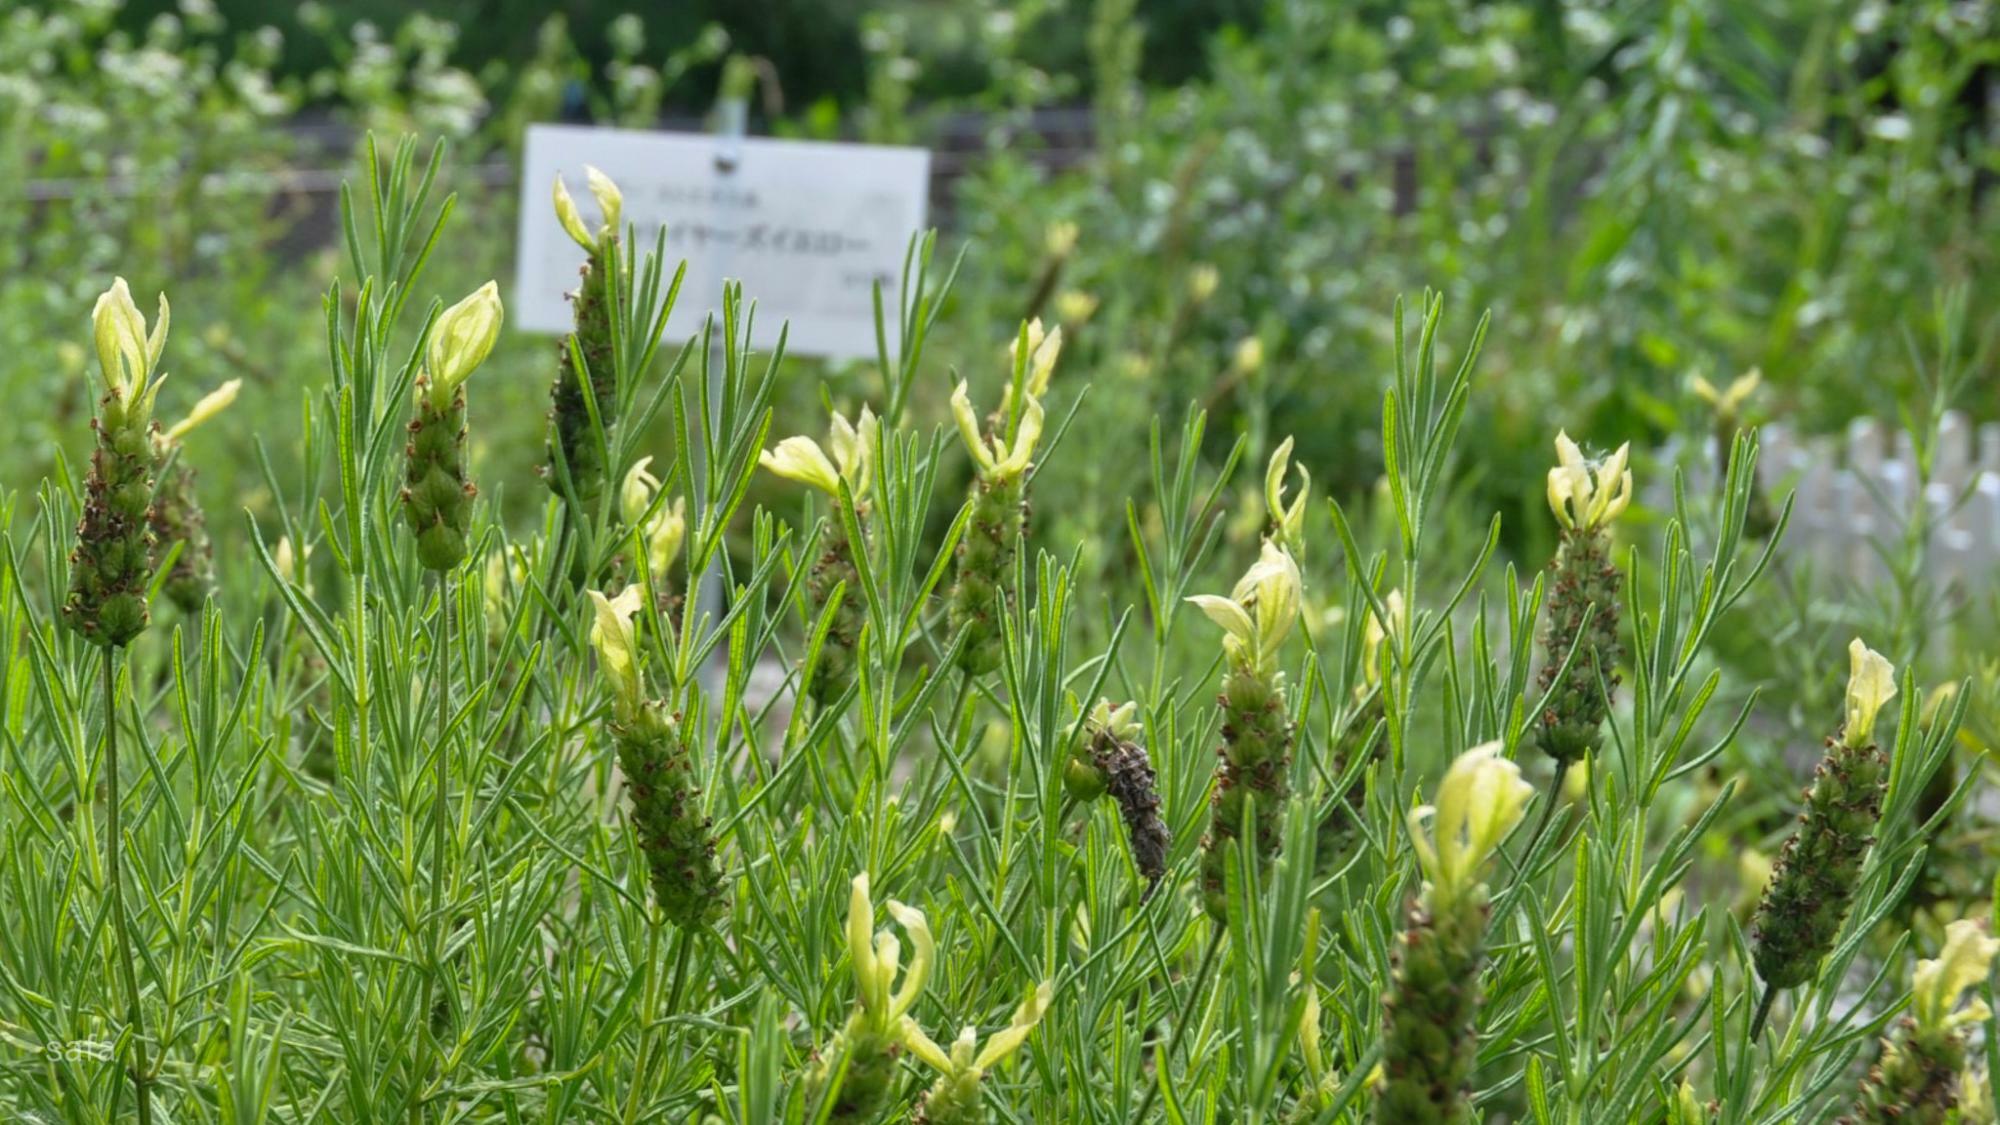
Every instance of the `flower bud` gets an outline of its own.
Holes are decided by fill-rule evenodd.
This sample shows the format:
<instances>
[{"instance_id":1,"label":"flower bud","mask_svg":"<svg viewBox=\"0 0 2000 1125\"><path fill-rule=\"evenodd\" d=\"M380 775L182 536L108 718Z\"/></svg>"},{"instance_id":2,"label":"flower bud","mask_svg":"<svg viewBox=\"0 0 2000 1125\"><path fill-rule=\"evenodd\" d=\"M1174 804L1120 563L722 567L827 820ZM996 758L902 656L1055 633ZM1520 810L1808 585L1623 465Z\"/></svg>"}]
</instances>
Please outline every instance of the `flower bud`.
<instances>
[{"instance_id":1,"label":"flower bud","mask_svg":"<svg viewBox=\"0 0 2000 1125\"><path fill-rule=\"evenodd\" d=\"M504 315L496 283L490 280L477 290L440 314L432 328L426 358L430 397L434 407L446 403L469 375L488 357L497 339Z\"/></svg>"},{"instance_id":2,"label":"flower bud","mask_svg":"<svg viewBox=\"0 0 2000 1125\"><path fill-rule=\"evenodd\" d=\"M1293 448L1293 438L1289 436L1275 450L1268 465L1265 481L1266 508L1272 531L1271 538L1296 556L1302 556L1304 519L1311 487L1310 473L1302 463L1299 467L1300 491L1290 503L1286 502L1284 480Z\"/></svg>"},{"instance_id":3,"label":"flower bud","mask_svg":"<svg viewBox=\"0 0 2000 1125\"><path fill-rule=\"evenodd\" d=\"M1858 636L1849 643L1851 670L1845 698L1845 718L1841 739L1851 746L1865 746L1873 742L1873 729L1879 711L1897 692L1894 669L1884 656L1868 648Z\"/></svg>"}]
</instances>

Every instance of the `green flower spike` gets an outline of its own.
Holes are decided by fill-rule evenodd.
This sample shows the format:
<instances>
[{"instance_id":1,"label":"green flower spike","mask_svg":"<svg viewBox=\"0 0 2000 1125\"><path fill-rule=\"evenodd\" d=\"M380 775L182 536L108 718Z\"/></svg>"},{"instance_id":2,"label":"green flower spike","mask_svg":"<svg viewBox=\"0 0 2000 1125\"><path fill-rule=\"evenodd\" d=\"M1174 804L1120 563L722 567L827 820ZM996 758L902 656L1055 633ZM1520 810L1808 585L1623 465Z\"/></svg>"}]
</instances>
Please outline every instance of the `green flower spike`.
<instances>
[{"instance_id":1,"label":"green flower spike","mask_svg":"<svg viewBox=\"0 0 2000 1125\"><path fill-rule=\"evenodd\" d=\"M1052 983L1044 981L1015 1010L1008 1026L979 1044L976 1027L964 1026L947 1054L907 1016L903 1017L905 1042L914 1056L939 1071L940 1076L927 1093L913 1120L920 1125L983 1125L990 1120L981 1097L981 1080L984 1074L1019 1050L1048 1009L1052 993Z\"/></svg>"},{"instance_id":2,"label":"green flower spike","mask_svg":"<svg viewBox=\"0 0 2000 1125\"><path fill-rule=\"evenodd\" d=\"M212 546L196 493L194 469L185 460L172 457L185 436L230 406L240 391L242 380L232 378L201 399L187 416L164 432L154 434L155 469L161 474L151 515L151 525L158 553L164 554L179 546L163 584L164 594L184 613L197 613L215 586Z\"/></svg>"},{"instance_id":3,"label":"green flower spike","mask_svg":"<svg viewBox=\"0 0 2000 1125\"><path fill-rule=\"evenodd\" d=\"M1628 443L1600 463L1587 462L1577 444L1560 432L1556 440L1559 462L1547 475L1548 502L1562 529L1557 553L1551 563L1542 666L1537 686L1548 698L1535 729L1536 744L1563 768L1596 751L1618 681L1617 666L1624 657L1619 638L1623 577L1612 561L1608 526L1629 504L1632 488Z\"/></svg>"},{"instance_id":4,"label":"green flower spike","mask_svg":"<svg viewBox=\"0 0 2000 1125\"><path fill-rule=\"evenodd\" d=\"M950 628L966 635L958 665L972 676L996 670L1002 657L1003 635L997 615L1028 516L1027 486L1046 419L1042 402L1062 346L1061 328L1045 331L1038 319L1027 325L1009 353L1025 399L1016 410L1013 383L1009 382L1000 407L983 428L963 380L950 398L954 421L977 469L971 488L972 516L957 547L955 580L949 603Z\"/></svg>"},{"instance_id":5,"label":"green flower spike","mask_svg":"<svg viewBox=\"0 0 2000 1125\"><path fill-rule=\"evenodd\" d=\"M406 446L405 484L401 496L406 521L416 538L419 562L429 570L444 572L457 566L466 557L472 502L477 490L469 478L466 460L466 380L492 351L504 316L496 284L491 281L439 315L431 330L423 369L415 383L415 409Z\"/></svg>"},{"instance_id":6,"label":"green flower spike","mask_svg":"<svg viewBox=\"0 0 2000 1125\"><path fill-rule=\"evenodd\" d=\"M1919 961L1914 974L1910 1013L1897 1023L1876 1066L1869 1073L1853 1111L1845 1120L1852 1125L1937 1125L1991 1118L1989 1090L1981 1091L1968 1076L1968 1054L1963 1028L1986 1021L1991 1014L1981 999L1958 1008L1960 997L1986 980L2000 945L1978 921L1962 920L1949 924L1943 950L1937 959Z\"/></svg>"},{"instance_id":7,"label":"green flower spike","mask_svg":"<svg viewBox=\"0 0 2000 1125\"><path fill-rule=\"evenodd\" d=\"M644 604L644 592L634 584L612 599L590 590L595 616L590 638L611 697L613 715L610 726L631 804L631 821L649 868L655 901L666 919L685 929L699 928L719 917L726 905L709 818L701 812L700 791L695 785L694 752L677 719L660 701L646 699L635 620Z\"/></svg>"},{"instance_id":8,"label":"green flower spike","mask_svg":"<svg viewBox=\"0 0 2000 1125\"><path fill-rule=\"evenodd\" d=\"M1408 814L1410 837L1426 882L1412 905L1397 953L1394 986L1385 1000L1380 1084L1376 1088L1374 1121L1379 1125L1463 1125L1474 1120L1468 1089L1477 1049L1476 1018L1482 998L1479 983L1490 903L1480 872L1518 822L1533 791L1495 741L1467 751L1452 764L1440 785L1435 807L1419 807Z\"/></svg>"},{"instance_id":9,"label":"green flower spike","mask_svg":"<svg viewBox=\"0 0 2000 1125\"><path fill-rule=\"evenodd\" d=\"M1281 808L1289 794L1288 769L1293 738L1278 655L1299 616L1303 582L1295 559L1283 548L1266 539L1257 562L1241 578L1228 598L1202 594L1187 598L1225 631L1224 646L1228 666L1218 701L1223 713L1221 758L1212 803L1209 830L1202 843L1200 877L1205 909L1218 922L1226 919L1225 871L1234 842L1248 833L1260 872L1265 871L1279 849Z\"/></svg>"},{"instance_id":10,"label":"green flower spike","mask_svg":"<svg viewBox=\"0 0 2000 1125\"><path fill-rule=\"evenodd\" d=\"M1881 708L1897 693L1894 671L1888 660L1856 638L1850 644L1851 669L1841 734L1830 739L1794 831L1781 850L1752 921L1753 961L1766 988L1765 1015L1771 994L1810 982L1834 943L1851 905L1853 892L1878 825L1890 760L1874 742L1874 725Z\"/></svg>"},{"instance_id":11,"label":"green flower spike","mask_svg":"<svg viewBox=\"0 0 2000 1125\"><path fill-rule=\"evenodd\" d=\"M586 226L560 175L554 181L553 202L561 226L589 256L581 271L581 286L573 297L574 332L559 345L558 373L552 389L546 477L551 489L566 498L572 491L588 519L596 507L610 474L592 422L592 410L608 436L616 426L618 402L611 327L611 280L619 269L620 234L622 229L622 194L609 176L587 165L586 178L603 219L594 234ZM577 371L571 345L572 339L588 370Z\"/></svg>"},{"instance_id":12,"label":"green flower spike","mask_svg":"<svg viewBox=\"0 0 2000 1125\"><path fill-rule=\"evenodd\" d=\"M825 1120L839 1125L874 1121L894 1087L898 1056L909 1044L916 1024L906 1016L925 987L933 960L934 942L924 913L891 899L885 907L911 940L911 960L898 979L902 945L890 930L874 931L874 911L865 872L852 879L846 934L856 988L856 1003L846 1023L816 1059L805 1080L809 1108L821 1103L844 1059L845 1072Z\"/></svg>"},{"instance_id":13,"label":"green flower spike","mask_svg":"<svg viewBox=\"0 0 2000 1125\"><path fill-rule=\"evenodd\" d=\"M837 588L845 587L842 599L831 623L810 690L812 701L823 706L836 700L856 681L858 646L867 615L855 550L866 550L868 500L872 487L880 423L865 404L854 423L836 412L831 419L827 449L808 436L793 436L760 455L760 465L777 475L824 492L839 507L843 482L854 505L855 524L862 529L864 544L849 543L844 522L836 518L828 522L825 547L808 575L808 592L816 610L824 608Z\"/></svg>"},{"instance_id":14,"label":"green flower spike","mask_svg":"<svg viewBox=\"0 0 2000 1125\"><path fill-rule=\"evenodd\" d=\"M170 324L170 310L165 294L159 296L158 314L150 332L122 277L96 301L92 316L96 348L105 387L93 425L97 443L84 488L83 510L70 560L70 583L60 614L64 624L91 644L110 649L131 643L149 623L147 592L153 574L155 537L151 527L156 428L151 411L164 376L156 373Z\"/></svg>"}]
</instances>

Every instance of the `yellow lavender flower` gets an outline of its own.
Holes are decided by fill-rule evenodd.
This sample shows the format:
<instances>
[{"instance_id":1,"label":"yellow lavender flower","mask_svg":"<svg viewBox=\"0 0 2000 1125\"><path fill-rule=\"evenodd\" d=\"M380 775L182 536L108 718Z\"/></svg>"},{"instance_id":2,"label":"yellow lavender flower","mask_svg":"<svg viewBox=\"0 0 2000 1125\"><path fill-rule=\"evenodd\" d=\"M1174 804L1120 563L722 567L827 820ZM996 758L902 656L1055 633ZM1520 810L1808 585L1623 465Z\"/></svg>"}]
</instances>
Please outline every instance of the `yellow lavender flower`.
<instances>
[{"instance_id":1,"label":"yellow lavender flower","mask_svg":"<svg viewBox=\"0 0 2000 1125\"><path fill-rule=\"evenodd\" d=\"M1885 1042L1882 1056L1865 1080L1852 1113L1845 1120L1856 1125L1937 1125L1970 1119L1963 1111L1969 1102L1974 1113L1989 1115L1963 1077L1968 1071L1968 1055L1963 1028L1986 1021L1991 1014L1983 1000L1976 998L1961 1008L1960 997L1987 980L2000 945L1977 920L1959 920L1947 926L1945 945L1936 959L1918 961L1914 974L1910 1010Z\"/></svg>"},{"instance_id":2,"label":"yellow lavender flower","mask_svg":"<svg viewBox=\"0 0 2000 1125\"><path fill-rule=\"evenodd\" d=\"M1426 883L1412 904L1397 953L1393 987L1384 1002L1381 1085L1377 1086L1374 1119L1377 1125L1460 1125L1474 1120L1468 1088L1477 1050L1476 1025L1482 994L1479 984L1490 905L1482 871L1521 818L1533 791L1495 741L1469 750L1452 763L1439 787L1435 805L1413 809L1408 816L1411 841Z\"/></svg>"},{"instance_id":3,"label":"yellow lavender flower","mask_svg":"<svg viewBox=\"0 0 2000 1125\"><path fill-rule=\"evenodd\" d=\"M806 435L785 438L773 449L760 453L760 465L773 473L821 491L839 505L843 483L853 505L853 517L865 540L860 544L850 543L842 519L828 522L824 548L808 574L807 591L815 610L823 610L838 589L845 589L830 626L808 691L813 701L823 706L838 700L854 683L858 672L858 646L867 615L856 552L866 549L868 502L874 480L874 466L879 436L879 420L865 404L854 422L836 412L831 420L826 448Z\"/></svg>"},{"instance_id":4,"label":"yellow lavender flower","mask_svg":"<svg viewBox=\"0 0 2000 1125\"><path fill-rule=\"evenodd\" d=\"M1303 558L1303 526L1311 488L1310 474L1303 464L1298 466L1300 485L1298 495L1287 502L1285 480L1294 445L1293 437L1287 436L1270 457L1265 480L1265 493L1267 514L1271 530L1270 538L1298 558Z\"/></svg>"},{"instance_id":5,"label":"yellow lavender flower","mask_svg":"<svg viewBox=\"0 0 2000 1125\"><path fill-rule=\"evenodd\" d=\"M579 523L587 524L611 472L592 422L593 413L608 437L615 430L619 405L611 334L610 279L618 273L624 199L616 184L600 170L585 166L589 188L598 203L602 221L595 232L586 226L560 175L554 181L554 206L561 226L589 255L581 270L581 285L573 297L574 330L559 346L557 375L552 388L546 476L551 489L566 500L574 496L584 511ZM575 356L580 353L584 367L578 371Z\"/></svg>"},{"instance_id":6,"label":"yellow lavender flower","mask_svg":"<svg viewBox=\"0 0 2000 1125\"><path fill-rule=\"evenodd\" d=\"M1874 742L1874 727L1881 708L1896 694L1894 671L1888 660L1856 638L1849 644L1850 671L1841 730L1829 740L1795 829L1778 856L1752 922L1753 959L1767 993L1758 1015L1765 1016L1773 993L1812 981L1842 927L1878 824L1890 766L1888 757Z\"/></svg>"},{"instance_id":7,"label":"yellow lavender flower","mask_svg":"<svg viewBox=\"0 0 2000 1125\"><path fill-rule=\"evenodd\" d=\"M1293 734L1277 657L1299 616L1303 582L1295 559L1283 548L1266 539L1258 557L1227 598L1203 594L1187 598L1224 630L1224 647L1228 665L1219 700L1223 715L1221 761L1218 768L1208 832L1202 843L1200 877L1205 909L1217 922L1227 919L1225 874L1235 841L1248 834L1260 873L1266 871L1280 846L1280 811L1289 794L1288 772Z\"/></svg>"},{"instance_id":8,"label":"yellow lavender flower","mask_svg":"<svg viewBox=\"0 0 2000 1125\"><path fill-rule=\"evenodd\" d=\"M450 570L464 560L470 529L471 504L477 490L470 480L465 449L467 439L465 381L492 351L504 316L496 284L490 281L439 315L431 330L423 368L415 383L415 416L409 425L404 486L400 496L406 520L417 541L418 560L433 572Z\"/></svg>"},{"instance_id":9,"label":"yellow lavender flower","mask_svg":"<svg viewBox=\"0 0 2000 1125\"><path fill-rule=\"evenodd\" d=\"M170 308L164 293L159 296L158 315L150 329L133 301L124 278L117 278L92 308L93 335L105 389L92 422L97 442L85 483L82 512L70 558L69 586L60 614L65 625L91 644L109 649L126 645L143 631L150 620L146 594L153 575L155 538L151 523L156 444L152 407L165 376L157 372L170 324Z\"/></svg>"},{"instance_id":10,"label":"yellow lavender flower","mask_svg":"<svg viewBox=\"0 0 2000 1125\"><path fill-rule=\"evenodd\" d=\"M155 469L159 476L150 521L158 553L172 553L172 561L162 584L162 592L184 613L196 613L214 587L213 550L195 488L196 473L191 465L175 455L186 435L221 413L236 400L243 380L231 378L203 397L185 417L154 438Z\"/></svg>"},{"instance_id":11,"label":"yellow lavender flower","mask_svg":"<svg viewBox=\"0 0 2000 1125\"><path fill-rule=\"evenodd\" d=\"M980 1043L975 1026L964 1027L947 1052L930 1039L909 1016L902 1017L906 1044L913 1056L937 1070L940 1075L925 1096L914 1119L922 1125L979 1125L990 1120L982 1099L980 1084L985 1074L1018 1051L1048 1009L1052 993L1052 983L1044 981L1015 1009L1008 1026Z\"/></svg>"},{"instance_id":12,"label":"yellow lavender flower","mask_svg":"<svg viewBox=\"0 0 2000 1125\"><path fill-rule=\"evenodd\" d=\"M890 930L876 931L868 877L865 871L852 879L846 929L849 956L856 987L856 1003L843 1027L817 1056L805 1079L809 1107L832 1097L826 1120L835 1123L873 1122L894 1087L898 1054L909 1047L915 1024L907 1015L925 988L934 958L935 944L924 912L890 899L885 908L910 938L911 958L907 967L901 966L901 943ZM836 1091L831 1086L844 1063L845 1072Z\"/></svg>"},{"instance_id":13,"label":"yellow lavender flower","mask_svg":"<svg viewBox=\"0 0 2000 1125\"><path fill-rule=\"evenodd\" d=\"M1563 770L1596 750L1619 678L1616 668L1624 657L1619 635L1623 578L1612 560L1608 526L1629 505L1632 489L1628 443L1600 462L1590 462L1565 432L1556 438L1558 464L1547 472L1548 504L1562 529L1557 553L1550 563L1542 659L1537 688L1547 697L1533 730L1537 745Z\"/></svg>"},{"instance_id":14,"label":"yellow lavender flower","mask_svg":"<svg viewBox=\"0 0 2000 1125\"><path fill-rule=\"evenodd\" d=\"M1690 382L1694 393L1713 408L1719 416L1725 416L1733 420L1740 416L1743 407L1761 384L1761 369L1754 368L1733 380L1725 389L1719 390L1704 377L1696 374Z\"/></svg>"},{"instance_id":15,"label":"yellow lavender flower","mask_svg":"<svg viewBox=\"0 0 2000 1125\"><path fill-rule=\"evenodd\" d=\"M965 634L958 665L975 676L998 668L1003 642L998 616L1017 546L1026 529L1027 483L1045 422L1043 402L1062 346L1061 328L1045 330L1038 319L1026 324L1009 349L1014 377L1003 395L1001 407L983 426L962 380L951 397L952 416L977 470L971 489L972 516L957 547L955 581L949 598L949 621L954 631ZM1024 401L1017 405L1013 397L1015 383L1021 385Z\"/></svg>"},{"instance_id":16,"label":"yellow lavender flower","mask_svg":"<svg viewBox=\"0 0 2000 1125\"><path fill-rule=\"evenodd\" d=\"M628 471L620 488L620 505L623 522L630 535L634 554L645 557L648 573L656 582L663 579L679 554L686 532L686 503L684 497L675 497L671 503L655 502L662 483L650 472L651 456L640 458Z\"/></svg>"},{"instance_id":17,"label":"yellow lavender flower","mask_svg":"<svg viewBox=\"0 0 2000 1125\"><path fill-rule=\"evenodd\" d=\"M631 823L648 865L655 903L666 919L685 929L701 928L719 916L726 904L709 819L701 810L699 788L695 786L694 747L686 737L675 713L646 694L636 618L646 604L644 590L633 584L613 597L589 590L594 613L590 639L613 704L609 727L631 805Z\"/></svg>"}]
</instances>

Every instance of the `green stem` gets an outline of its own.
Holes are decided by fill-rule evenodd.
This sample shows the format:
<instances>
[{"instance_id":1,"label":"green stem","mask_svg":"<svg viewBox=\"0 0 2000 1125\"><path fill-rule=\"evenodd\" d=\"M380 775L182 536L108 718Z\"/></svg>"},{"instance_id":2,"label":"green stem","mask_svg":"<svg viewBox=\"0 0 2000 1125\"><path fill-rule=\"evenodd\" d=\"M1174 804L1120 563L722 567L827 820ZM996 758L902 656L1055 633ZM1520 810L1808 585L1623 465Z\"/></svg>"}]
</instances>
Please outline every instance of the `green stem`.
<instances>
[{"instance_id":1,"label":"green stem","mask_svg":"<svg viewBox=\"0 0 2000 1125\"><path fill-rule=\"evenodd\" d=\"M1209 976L1213 969L1224 932L1223 926L1214 925L1189 993L1188 1009L1182 1012L1164 1053L1156 1053L1153 1078L1132 1121L1143 1122L1159 1091L1165 1070L1177 1053L1194 1018Z\"/></svg>"},{"instance_id":2,"label":"green stem","mask_svg":"<svg viewBox=\"0 0 2000 1125\"><path fill-rule=\"evenodd\" d=\"M1539 847L1543 835L1551 821L1555 809L1561 802L1564 783L1571 764L1569 760L1558 760L1543 809L1532 835L1526 855L1532 859Z\"/></svg>"},{"instance_id":3,"label":"green stem","mask_svg":"<svg viewBox=\"0 0 2000 1125\"><path fill-rule=\"evenodd\" d=\"M428 1073L434 1064L441 1067L444 1054L435 1026L436 989L445 971L445 949L450 920L444 902L444 875L449 801L450 757L447 751L447 735L450 721L452 585L449 572L440 571L436 583L439 599L439 626L435 642L434 662L436 667L434 687L438 699L436 741L433 751L434 789L432 808L431 909L433 924L431 971L426 975L422 1016L425 1023L426 1061L421 1073ZM412 1104L413 1121L417 1118L422 1098Z\"/></svg>"},{"instance_id":4,"label":"green stem","mask_svg":"<svg viewBox=\"0 0 2000 1125\"><path fill-rule=\"evenodd\" d=\"M106 728L105 753L107 776L107 866L112 909L128 1006L127 1019L132 1031L135 1064L129 1072L135 1088L140 1125L152 1125L152 1109L148 1089L150 1083L142 1012L122 888L121 844L122 836L121 791L118 771L116 673L121 649L115 646L104 650L103 677Z\"/></svg>"},{"instance_id":5,"label":"green stem","mask_svg":"<svg viewBox=\"0 0 2000 1125\"><path fill-rule=\"evenodd\" d=\"M1752 1021L1750 1036L1753 1043L1760 1038L1779 990L1776 986L1767 982Z\"/></svg>"}]
</instances>

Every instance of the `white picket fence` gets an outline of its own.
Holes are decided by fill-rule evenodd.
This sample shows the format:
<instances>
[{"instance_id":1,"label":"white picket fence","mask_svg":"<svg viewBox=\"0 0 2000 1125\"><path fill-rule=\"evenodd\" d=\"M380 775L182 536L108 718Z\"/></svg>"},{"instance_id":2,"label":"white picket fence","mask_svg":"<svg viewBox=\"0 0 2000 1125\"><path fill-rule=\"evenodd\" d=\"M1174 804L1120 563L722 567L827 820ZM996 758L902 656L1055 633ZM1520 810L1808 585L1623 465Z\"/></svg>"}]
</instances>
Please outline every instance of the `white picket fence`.
<instances>
[{"instance_id":1,"label":"white picket fence","mask_svg":"<svg viewBox=\"0 0 2000 1125\"><path fill-rule=\"evenodd\" d=\"M1897 557L1920 502L1930 522L1922 560L1924 577L1937 584L1975 592L1990 588L2000 577L2000 423L1974 427L1962 414L1948 413L1941 422L1930 478L1920 487L1916 454L1906 430L1865 417L1851 422L1844 434L1801 438L1779 423L1760 427L1759 483L1775 508L1789 490L1796 498L1780 555L1805 563L1828 578L1865 586L1884 580L1890 573L1885 557ZM1667 463L1683 467L1691 497L1716 487L1717 462L1711 441L1697 451L1677 442L1663 450ZM1654 505L1671 504L1671 483L1662 473L1644 490Z\"/></svg>"}]
</instances>

